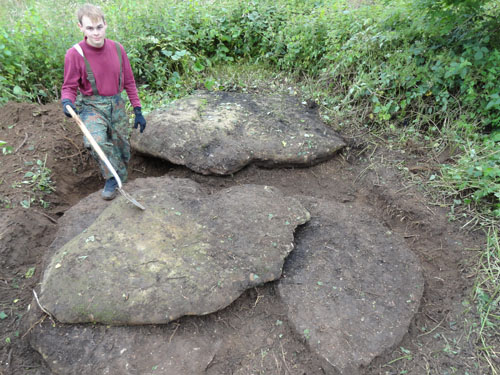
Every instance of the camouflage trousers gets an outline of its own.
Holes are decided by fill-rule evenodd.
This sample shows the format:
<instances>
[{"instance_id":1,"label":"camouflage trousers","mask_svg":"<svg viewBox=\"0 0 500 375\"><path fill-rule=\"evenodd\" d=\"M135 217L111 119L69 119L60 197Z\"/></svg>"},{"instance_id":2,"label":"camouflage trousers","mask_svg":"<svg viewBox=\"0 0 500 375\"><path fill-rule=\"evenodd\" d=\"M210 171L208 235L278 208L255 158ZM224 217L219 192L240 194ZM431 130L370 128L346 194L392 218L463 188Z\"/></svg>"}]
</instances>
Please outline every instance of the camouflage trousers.
<instances>
[{"instance_id":1,"label":"camouflage trousers","mask_svg":"<svg viewBox=\"0 0 500 375\"><path fill-rule=\"evenodd\" d=\"M125 182L128 176L127 168L130 157L130 145L129 141L131 133L131 127L129 124L125 109L125 104L120 94L112 96L101 96L97 95L89 96L82 96L80 108L80 117L98 144L106 155L122 181ZM92 156L98 162L103 177L107 179L113 176L105 164L98 155L92 148L86 137L84 137L84 143L85 147L90 148Z\"/></svg>"}]
</instances>

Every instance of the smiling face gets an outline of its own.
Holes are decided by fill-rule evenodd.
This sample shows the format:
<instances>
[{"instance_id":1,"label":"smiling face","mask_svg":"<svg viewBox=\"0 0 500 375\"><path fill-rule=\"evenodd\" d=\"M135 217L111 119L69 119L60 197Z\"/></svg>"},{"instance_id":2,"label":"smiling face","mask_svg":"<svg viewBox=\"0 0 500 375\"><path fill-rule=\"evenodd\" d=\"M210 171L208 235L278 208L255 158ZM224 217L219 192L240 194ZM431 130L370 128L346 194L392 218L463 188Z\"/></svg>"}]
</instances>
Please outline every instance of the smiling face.
<instances>
[{"instance_id":1,"label":"smiling face","mask_svg":"<svg viewBox=\"0 0 500 375\"><path fill-rule=\"evenodd\" d=\"M83 16L81 21L78 25L80 29L86 38L86 43L93 47L100 48L104 45L105 33L107 26L105 22L102 18L93 21L87 16Z\"/></svg>"}]
</instances>

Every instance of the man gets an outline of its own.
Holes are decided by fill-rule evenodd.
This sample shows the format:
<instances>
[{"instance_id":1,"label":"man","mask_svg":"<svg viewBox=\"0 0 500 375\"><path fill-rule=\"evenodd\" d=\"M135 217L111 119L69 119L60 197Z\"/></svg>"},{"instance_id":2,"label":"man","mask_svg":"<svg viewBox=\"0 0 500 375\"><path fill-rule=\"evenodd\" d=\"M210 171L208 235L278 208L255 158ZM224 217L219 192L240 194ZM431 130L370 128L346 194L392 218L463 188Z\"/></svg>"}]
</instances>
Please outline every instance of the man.
<instances>
[{"instance_id":1,"label":"man","mask_svg":"<svg viewBox=\"0 0 500 375\"><path fill-rule=\"evenodd\" d=\"M135 118L134 129L140 127L140 133L144 131L146 123L141 111L141 105L137 92L135 81L127 54L120 44L105 37L107 25L102 10L96 6L85 4L78 11L78 25L84 36L83 40L68 50L65 57L64 74L64 81L61 92L63 110L66 116L71 117L66 108L67 104L76 111L75 102L78 88L83 96L80 111L81 118L96 141L103 150L123 182L127 179L127 166L130 159L130 129L121 93L124 88L134 109ZM117 181L92 148L91 154L99 164L101 172L106 181L104 188L101 195L103 199L110 200L116 196L117 186ZM91 148L88 141L84 136L84 143L86 147Z\"/></svg>"}]
</instances>

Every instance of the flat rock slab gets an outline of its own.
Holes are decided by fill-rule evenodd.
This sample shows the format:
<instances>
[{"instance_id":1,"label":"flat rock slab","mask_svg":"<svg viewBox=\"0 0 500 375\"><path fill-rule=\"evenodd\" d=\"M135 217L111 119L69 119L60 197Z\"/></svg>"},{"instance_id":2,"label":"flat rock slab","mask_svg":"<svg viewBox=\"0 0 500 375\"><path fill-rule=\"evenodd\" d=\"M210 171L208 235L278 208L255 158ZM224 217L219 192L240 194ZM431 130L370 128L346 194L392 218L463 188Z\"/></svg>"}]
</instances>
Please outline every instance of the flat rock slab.
<instances>
[{"instance_id":1,"label":"flat rock slab","mask_svg":"<svg viewBox=\"0 0 500 375\"><path fill-rule=\"evenodd\" d=\"M289 312L288 322L279 326L275 316L266 326L267 310L255 313L247 305L249 316L237 316L247 309L232 306L211 316L182 319L172 324L125 327L96 325L51 325L47 318L44 324L34 324L38 317L33 317L33 328L30 332L30 343L43 357L54 374L80 373L84 375L113 373L136 374L167 374L190 375L216 373L217 363L224 360L240 361L227 347L239 339L248 347L248 351L259 353L269 342L255 332L268 331L276 336L281 332L279 328L290 324L320 361L326 374L356 374L379 354L397 344L407 330L409 322L417 309L423 284L418 262L401 239L391 233L376 220L344 204L310 198L295 197L314 216L307 224L297 229L295 235L296 247L285 262L285 278L277 284L280 297L275 300L276 304L284 303ZM54 252L91 224L109 204L93 194L67 212L60 221L60 228L50 250ZM140 200L139 193L157 179L134 180L125 188ZM173 180L166 178L162 182L168 190L170 184L182 185L187 190L198 186L188 180ZM262 361L260 354L254 361Z\"/></svg>"},{"instance_id":2,"label":"flat rock slab","mask_svg":"<svg viewBox=\"0 0 500 375\"><path fill-rule=\"evenodd\" d=\"M293 248L295 227L309 221L309 214L296 199L284 196L276 189L268 186L244 185L233 187L211 195L204 192L198 184L189 180L164 177L143 179L138 188L128 184L126 190L146 207L146 211L140 211L121 197L106 206L97 218L87 206L88 199L78 204L69 211L67 218L90 225L74 237L77 225L64 223L54 243L61 244L49 261L42 280L40 302L60 323L97 322L109 324L164 324L185 315L204 315L226 307L245 290L280 277L284 260ZM90 199L101 201L98 191Z\"/></svg>"},{"instance_id":3,"label":"flat rock slab","mask_svg":"<svg viewBox=\"0 0 500 375\"><path fill-rule=\"evenodd\" d=\"M155 374L195 375L202 374L212 360L217 350L218 344L217 338L212 339L209 335L197 335L195 331L189 336L180 332L176 334L170 330L166 330L156 327L128 327L82 326L78 325L53 327L49 325L36 327L30 338L31 346L42 354L53 374L65 375L70 374L92 375L99 374L125 374L132 375Z\"/></svg>"},{"instance_id":4,"label":"flat rock slab","mask_svg":"<svg viewBox=\"0 0 500 375\"><path fill-rule=\"evenodd\" d=\"M424 281L418 260L408 248L403 240L383 226L375 219L361 213L348 205L329 201L302 198L302 203L311 212L312 220L297 231L296 238L296 248L285 264L284 276L277 288L282 300L288 307L288 316L295 329L307 342L311 350L321 359L328 374L356 374L376 357L398 344L408 329L411 320L418 308L423 291Z\"/></svg>"},{"instance_id":5,"label":"flat rock slab","mask_svg":"<svg viewBox=\"0 0 500 375\"><path fill-rule=\"evenodd\" d=\"M146 132L133 134L131 141L132 148L142 153L163 159L178 165L184 165L198 173L224 175L231 174L251 163L268 167L277 166L309 166L332 157L345 145L342 139L329 127L322 123L315 111L311 111L293 97L287 96L221 92L215 93L200 91L189 97L177 101L168 107L154 111L148 115L148 127Z\"/></svg>"}]
</instances>

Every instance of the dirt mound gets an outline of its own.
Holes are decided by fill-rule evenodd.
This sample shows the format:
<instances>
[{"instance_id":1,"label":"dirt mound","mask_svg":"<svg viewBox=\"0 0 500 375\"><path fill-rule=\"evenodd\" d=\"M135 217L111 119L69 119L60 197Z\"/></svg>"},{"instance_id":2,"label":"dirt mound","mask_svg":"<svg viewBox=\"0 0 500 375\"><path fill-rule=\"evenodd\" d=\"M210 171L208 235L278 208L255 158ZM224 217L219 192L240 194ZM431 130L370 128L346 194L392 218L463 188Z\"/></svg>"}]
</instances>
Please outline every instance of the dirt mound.
<instances>
[{"instance_id":1,"label":"dirt mound","mask_svg":"<svg viewBox=\"0 0 500 375\"><path fill-rule=\"evenodd\" d=\"M19 267L26 267L37 262L37 261L45 252L51 238L56 228L56 224L39 211L33 209L31 210L2 210L0 219L1 237L0 248L0 268L3 270L15 269Z\"/></svg>"},{"instance_id":2,"label":"dirt mound","mask_svg":"<svg viewBox=\"0 0 500 375\"><path fill-rule=\"evenodd\" d=\"M6 142L1 160L0 208L45 207L44 212L60 215L84 196L98 188L98 174L90 155L82 144L80 131L74 123L63 115L58 103L42 106L26 103L8 103L0 109L0 118L1 140ZM55 187L54 192L47 185ZM33 175L27 175L30 171Z\"/></svg>"},{"instance_id":3,"label":"dirt mound","mask_svg":"<svg viewBox=\"0 0 500 375\"><path fill-rule=\"evenodd\" d=\"M286 195L304 195L363 206L371 215L380 218L388 229L404 238L407 246L416 254L423 267L425 287L420 309L403 341L387 354L377 359L364 371L364 375L387 374L457 373L482 374L486 372L476 367L463 331L463 300L467 297L471 282L463 270L464 249L478 248L479 242L470 235L461 235L459 226L448 222L445 211L428 204L425 197L413 187L406 185L397 171L383 163L388 160L410 158L412 163L426 164L423 157L399 154L380 148L372 154L363 154L363 147L347 150L339 158L305 169L262 169L250 166L229 177L204 176L139 155L133 155L129 171L131 180L138 177L167 175L193 179L213 192L239 184L263 184L277 187ZM0 155L0 190L3 218L0 241L2 272L0 278L0 374L50 374L40 356L29 347L28 336L33 329L53 324L47 318L28 322L26 313L33 298L32 291L39 281L43 254L53 239L59 216L82 198L102 187L97 166L83 147L78 128L62 114L59 103L42 106L27 104L10 103L0 108L1 139L11 146ZM277 297L273 286L263 286L247 292L230 306L228 313L217 313L201 318L187 318L181 328L174 321L166 328L171 339L185 331L192 335L207 329L207 320L217 321L223 333L224 341L219 348L220 357L203 356L211 359L205 369L205 374L299 374L318 375L323 373L302 339L295 334L284 312L273 303ZM51 171L50 176L56 191L48 194L34 188L32 174L25 178L27 172L38 173L38 160ZM92 351L93 347L90 341L86 349ZM23 208L22 201L29 204L29 208ZM151 363L151 372L157 364ZM30 309L38 308L34 302Z\"/></svg>"}]
</instances>

